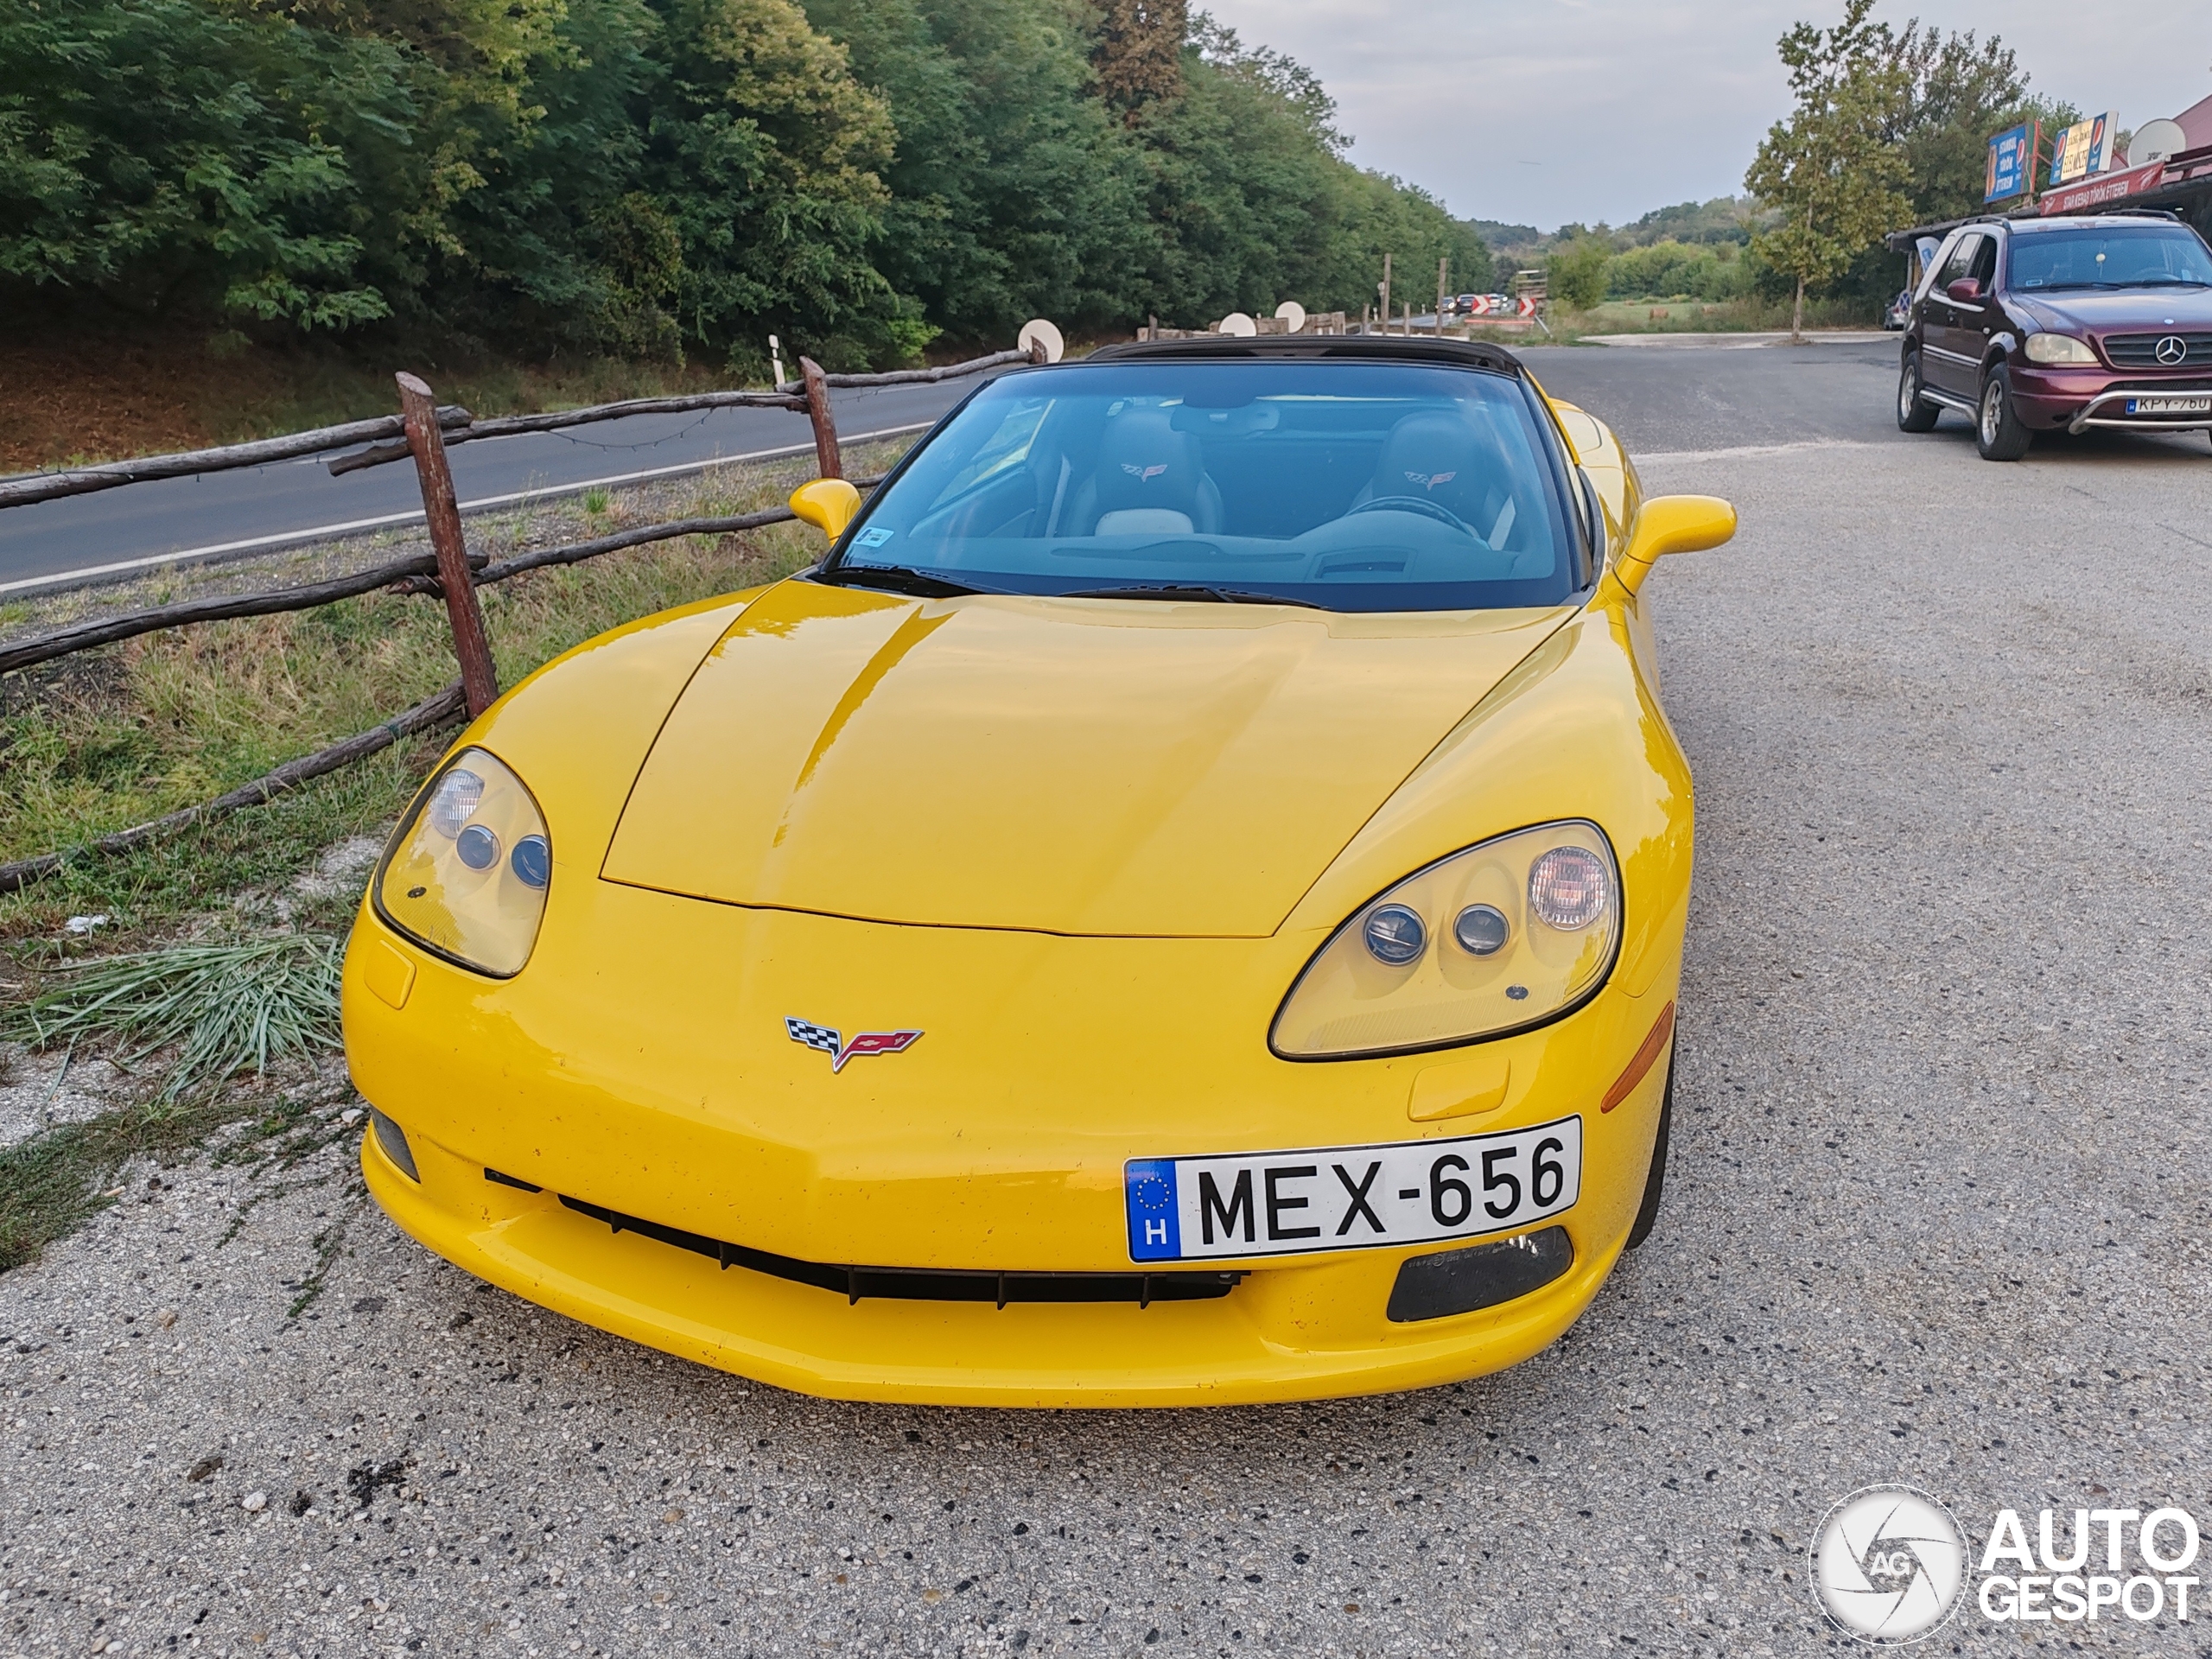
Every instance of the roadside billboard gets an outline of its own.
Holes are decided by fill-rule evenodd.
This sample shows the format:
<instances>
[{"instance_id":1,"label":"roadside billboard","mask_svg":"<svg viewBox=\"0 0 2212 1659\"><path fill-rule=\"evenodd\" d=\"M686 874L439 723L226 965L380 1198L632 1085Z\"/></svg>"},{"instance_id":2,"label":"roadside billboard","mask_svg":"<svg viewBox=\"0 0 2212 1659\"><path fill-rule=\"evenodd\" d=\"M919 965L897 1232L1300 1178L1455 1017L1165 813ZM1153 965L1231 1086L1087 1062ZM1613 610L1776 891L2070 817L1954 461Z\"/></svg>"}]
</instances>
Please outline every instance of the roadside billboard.
<instances>
[{"instance_id":1,"label":"roadside billboard","mask_svg":"<svg viewBox=\"0 0 2212 1659\"><path fill-rule=\"evenodd\" d=\"M2116 143L2120 130L2116 111L2075 123L2055 136L2048 184L2053 188L2109 170L2115 158Z\"/></svg>"},{"instance_id":2,"label":"roadside billboard","mask_svg":"<svg viewBox=\"0 0 2212 1659\"><path fill-rule=\"evenodd\" d=\"M1986 158L1985 203L1994 202L2018 196L2029 188L2034 164L2034 143L2029 124L2022 124L1990 137Z\"/></svg>"}]
</instances>

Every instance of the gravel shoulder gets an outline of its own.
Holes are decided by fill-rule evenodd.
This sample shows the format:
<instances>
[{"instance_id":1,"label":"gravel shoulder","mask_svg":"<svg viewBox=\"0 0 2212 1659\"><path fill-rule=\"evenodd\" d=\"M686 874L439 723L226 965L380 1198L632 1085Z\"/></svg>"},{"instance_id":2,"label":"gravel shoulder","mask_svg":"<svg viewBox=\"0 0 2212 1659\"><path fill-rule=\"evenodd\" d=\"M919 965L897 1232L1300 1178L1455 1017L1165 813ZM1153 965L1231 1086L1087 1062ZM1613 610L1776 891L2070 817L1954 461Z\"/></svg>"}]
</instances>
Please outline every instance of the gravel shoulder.
<instances>
[{"instance_id":1,"label":"gravel shoulder","mask_svg":"<svg viewBox=\"0 0 2212 1659\"><path fill-rule=\"evenodd\" d=\"M1730 495L1744 524L1731 549L1668 561L1651 583L1671 713L1697 771L1701 846L1681 1018L1676 1142L1661 1227L1564 1341L1511 1372L1416 1395L1216 1413L1011 1414L826 1404L686 1366L520 1303L429 1257L365 1204L346 1140L286 1171L135 1168L123 1199L36 1266L0 1277L0 1655L1131 1652L1805 1654L1833 1646L1803 1582L1807 1541L1830 1503L1870 1481L1910 1480L1973 1522L1996 1508L2190 1503L2206 1465L2207 1064L2200 988L2212 974L2203 779L2212 775L2212 630L2173 590L2212 561L2202 445L2071 446L1993 467L1949 425L1931 439L1702 454L1651 435L1650 487ZM1947 1650L2195 1651L2172 1625L2018 1630L1960 1621Z\"/></svg>"}]
</instances>

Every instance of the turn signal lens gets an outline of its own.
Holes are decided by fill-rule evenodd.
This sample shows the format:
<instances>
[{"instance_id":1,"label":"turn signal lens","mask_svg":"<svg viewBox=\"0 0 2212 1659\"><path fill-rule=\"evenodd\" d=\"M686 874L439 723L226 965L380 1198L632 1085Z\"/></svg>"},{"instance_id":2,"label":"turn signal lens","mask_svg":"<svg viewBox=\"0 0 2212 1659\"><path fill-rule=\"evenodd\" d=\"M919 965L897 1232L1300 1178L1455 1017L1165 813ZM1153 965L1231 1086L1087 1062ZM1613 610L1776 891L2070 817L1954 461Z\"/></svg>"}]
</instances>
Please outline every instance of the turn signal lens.
<instances>
[{"instance_id":1,"label":"turn signal lens","mask_svg":"<svg viewBox=\"0 0 2212 1659\"><path fill-rule=\"evenodd\" d=\"M1530 872L1529 886L1530 908L1540 919L1553 928L1571 932L1588 927L1603 913L1611 894L1611 874L1605 862L1584 848L1570 846L1554 849L1538 859Z\"/></svg>"},{"instance_id":2,"label":"turn signal lens","mask_svg":"<svg viewBox=\"0 0 2212 1659\"><path fill-rule=\"evenodd\" d=\"M1529 1028L1571 1011L1598 989L1614 961L1620 935L1619 880L1610 842L1596 824L1579 819L1517 831L1465 849L1410 875L1346 921L1313 957L1284 1001L1269 1037L1272 1051L1285 1058L1338 1058L1437 1048Z\"/></svg>"},{"instance_id":3,"label":"turn signal lens","mask_svg":"<svg viewBox=\"0 0 2212 1659\"><path fill-rule=\"evenodd\" d=\"M394 929L455 963L500 978L513 976L527 963L541 922L553 864L543 813L518 777L490 753L474 747L463 751L443 770L394 836L372 887L377 911Z\"/></svg>"},{"instance_id":4,"label":"turn signal lens","mask_svg":"<svg viewBox=\"0 0 2212 1659\"><path fill-rule=\"evenodd\" d=\"M2085 341L2076 337L2049 333L2034 333L2028 335L2024 344L2025 355L2032 362L2047 365L2095 365L2097 360L2094 353Z\"/></svg>"},{"instance_id":5,"label":"turn signal lens","mask_svg":"<svg viewBox=\"0 0 2212 1659\"><path fill-rule=\"evenodd\" d=\"M433 829L448 838L457 837L481 802L484 791L483 779L473 771L456 766L442 775L431 798L425 817Z\"/></svg>"}]
</instances>

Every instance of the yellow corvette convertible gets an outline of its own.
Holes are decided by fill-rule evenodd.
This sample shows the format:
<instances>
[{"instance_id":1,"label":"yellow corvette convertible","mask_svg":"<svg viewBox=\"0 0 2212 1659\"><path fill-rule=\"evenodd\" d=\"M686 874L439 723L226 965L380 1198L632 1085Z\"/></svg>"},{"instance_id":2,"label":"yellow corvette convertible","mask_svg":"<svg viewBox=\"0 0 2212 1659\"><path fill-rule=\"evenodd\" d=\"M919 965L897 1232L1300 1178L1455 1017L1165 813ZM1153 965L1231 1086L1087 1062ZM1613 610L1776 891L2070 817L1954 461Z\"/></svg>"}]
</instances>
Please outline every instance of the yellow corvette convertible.
<instances>
[{"instance_id":1,"label":"yellow corvette convertible","mask_svg":"<svg viewBox=\"0 0 2212 1659\"><path fill-rule=\"evenodd\" d=\"M397 1224L435 1252L528 1300L669 1352L798 1390L855 1399L1038 1407L1251 1402L1423 1387L1510 1366L1556 1338L1653 1222L1664 1173L1675 1010L1692 864L1692 781L1658 700L1641 586L1657 556L1725 541L1734 513L1708 498L1647 498L1607 429L1544 395L1510 353L1477 343L1288 336L1128 346L995 379L946 417L869 499L820 480L793 498L833 548L791 579L652 618L582 645L516 688L462 735L402 821L359 911L343 976L346 1051L372 1116L362 1155L370 1188Z\"/></svg>"}]
</instances>

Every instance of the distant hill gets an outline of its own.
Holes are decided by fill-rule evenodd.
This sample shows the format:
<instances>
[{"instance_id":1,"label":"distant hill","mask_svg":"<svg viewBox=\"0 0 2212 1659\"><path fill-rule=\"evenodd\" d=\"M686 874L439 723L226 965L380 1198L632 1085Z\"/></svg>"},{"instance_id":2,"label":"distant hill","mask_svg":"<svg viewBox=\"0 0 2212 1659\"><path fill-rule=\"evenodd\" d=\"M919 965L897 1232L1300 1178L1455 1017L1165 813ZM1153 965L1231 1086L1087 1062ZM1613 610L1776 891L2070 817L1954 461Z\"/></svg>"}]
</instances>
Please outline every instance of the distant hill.
<instances>
[{"instance_id":1,"label":"distant hill","mask_svg":"<svg viewBox=\"0 0 2212 1659\"><path fill-rule=\"evenodd\" d=\"M1669 241L1689 245L1747 244L1753 231L1761 226L1764 217L1754 199L1747 196L1724 196L1700 202L1691 201L1655 209L1627 226L1614 227L1600 222L1592 226L1572 221L1548 232L1535 226L1479 219L1464 220L1492 251L1503 270L1541 264L1560 241L1595 235L1618 252Z\"/></svg>"}]
</instances>

